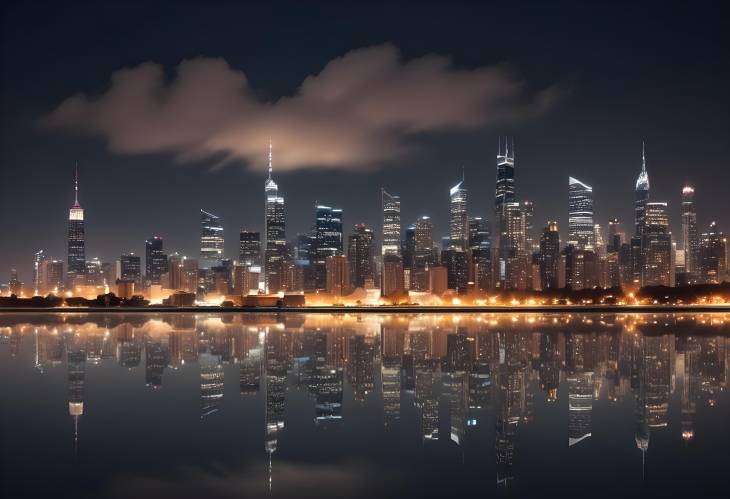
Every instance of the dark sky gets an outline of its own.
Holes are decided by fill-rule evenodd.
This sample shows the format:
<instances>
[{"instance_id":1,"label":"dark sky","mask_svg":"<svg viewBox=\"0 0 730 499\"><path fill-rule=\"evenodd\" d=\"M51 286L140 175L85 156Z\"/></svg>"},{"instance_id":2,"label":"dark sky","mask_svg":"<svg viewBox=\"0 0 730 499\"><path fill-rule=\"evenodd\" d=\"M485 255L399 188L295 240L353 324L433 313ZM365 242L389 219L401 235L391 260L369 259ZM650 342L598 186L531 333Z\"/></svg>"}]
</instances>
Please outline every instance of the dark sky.
<instances>
[{"instance_id":1,"label":"dark sky","mask_svg":"<svg viewBox=\"0 0 730 499\"><path fill-rule=\"evenodd\" d=\"M641 141L645 138L653 200L668 200L674 235L679 235L680 190L686 181L696 186L698 218L702 229L714 218L726 232L730 229L730 113L727 17L721 2L574 2L497 3L417 2L394 5L340 2L320 3L111 2L104 6L89 2L26 2L1 6L0 47L0 206L4 230L0 242L0 281L16 266L23 280L30 280L33 252L40 249L65 260L66 213L73 200L72 183L74 162L81 164L81 203L86 210L87 256L109 261L128 251L143 252L145 237L163 235L166 249L197 257L200 207L224 217L227 256L235 258L239 228L262 228L265 137L274 134L274 165L278 183L287 203L289 236L312 225L314 201L343 208L346 227L362 221L379 228L379 187L402 196L403 226L422 214L433 216L438 237L447 233L448 190L465 167L471 215L492 215L497 136L513 134L517 152L517 194L535 203L535 226L557 218L565 235L567 220L567 178L570 174L594 186L596 221L605 227L609 217L620 216L631 227L633 187L641 162ZM100 111L92 106L51 127L46 117L76 93L95 98L109 91L112 72L149 62L160 64L167 84L175 83L178 63L197 57L224 59L228 66L223 79L240 70L247 79L246 99L208 114L211 99L229 97L204 79L181 103L165 97L161 87L146 104L168 102L166 109L134 107L141 92L122 96ZM495 91L480 78L496 74L499 81L523 83L516 96L483 104ZM344 103L321 107L309 95L329 97L345 81L353 90ZM395 53L397 76L382 85L377 63ZM412 73L434 54L451 59L451 67ZM327 80L315 78L336 58L342 58L340 70ZM232 143L235 149L225 166L215 168ZM356 113L365 113L374 125L358 126ZM191 138L166 147L160 140L180 141L178 128ZM345 55L365 47L363 59ZM552 96L542 108L538 101L545 91ZM435 122L420 128L421 118Z\"/></svg>"}]
</instances>

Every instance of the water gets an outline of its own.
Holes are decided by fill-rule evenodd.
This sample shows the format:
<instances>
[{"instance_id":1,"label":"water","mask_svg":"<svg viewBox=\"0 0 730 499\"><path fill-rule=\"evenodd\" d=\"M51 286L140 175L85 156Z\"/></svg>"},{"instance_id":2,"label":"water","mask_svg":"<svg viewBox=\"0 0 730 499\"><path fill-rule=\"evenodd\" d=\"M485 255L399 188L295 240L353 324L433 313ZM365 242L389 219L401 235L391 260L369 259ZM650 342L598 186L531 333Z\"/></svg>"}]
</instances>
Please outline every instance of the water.
<instances>
[{"instance_id":1,"label":"water","mask_svg":"<svg viewBox=\"0 0 730 499\"><path fill-rule=\"evenodd\" d=\"M730 462L730 411L727 383L730 372L730 314L581 315L571 314L478 315L172 314L0 314L0 378L2 382L2 497L158 498L213 497L532 497L536 496L643 497L726 495Z\"/></svg>"}]
</instances>

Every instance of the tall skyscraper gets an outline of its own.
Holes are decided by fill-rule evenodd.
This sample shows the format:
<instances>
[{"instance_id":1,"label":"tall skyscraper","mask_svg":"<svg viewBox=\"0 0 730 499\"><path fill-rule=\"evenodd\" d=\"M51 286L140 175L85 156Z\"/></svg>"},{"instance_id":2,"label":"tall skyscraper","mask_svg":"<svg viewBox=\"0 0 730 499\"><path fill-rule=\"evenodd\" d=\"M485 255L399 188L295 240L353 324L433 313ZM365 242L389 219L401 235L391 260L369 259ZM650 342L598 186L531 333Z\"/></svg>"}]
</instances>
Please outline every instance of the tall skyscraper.
<instances>
[{"instance_id":1,"label":"tall skyscraper","mask_svg":"<svg viewBox=\"0 0 730 499\"><path fill-rule=\"evenodd\" d=\"M260 268L261 262L261 248L260 233L255 231L241 230L240 232L239 245L239 259L241 264L248 267L255 266Z\"/></svg>"},{"instance_id":2,"label":"tall skyscraper","mask_svg":"<svg viewBox=\"0 0 730 499\"><path fill-rule=\"evenodd\" d=\"M220 217L216 215L201 209L201 229L200 252L200 268L207 269L221 265L221 262L224 257L224 242L222 221Z\"/></svg>"},{"instance_id":3,"label":"tall skyscraper","mask_svg":"<svg viewBox=\"0 0 730 499\"><path fill-rule=\"evenodd\" d=\"M505 139L505 149L503 154L500 139L497 158L497 166L495 200L495 247L501 250L503 248L509 248L511 245L509 241L505 241L507 234L507 223L506 204L515 202L515 172L514 143L512 140L512 149L510 152L509 141Z\"/></svg>"},{"instance_id":4,"label":"tall skyscraper","mask_svg":"<svg viewBox=\"0 0 730 499\"><path fill-rule=\"evenodd\" d=\"M592 187L573 177L569 177L569 232L567 244L572 245L579 249L595 249L593 214L593 196Z\"/></svg>"},{"instance_id":5,"label":"tall skyscraper","mask_svg":"<svg viewBox=\"0 0 730 499\"><path fill-rule=\"evenodd\" d=\"M270 141L269 147L268 166L268 176L265 182L265 259L264 264L266 289L271 293L278 292L283 289L284 279L284 271L286 256L286 234L285 230L286 222L284 197L278 195L278 185L273 181L272 145Z\"/></svg>"},{"instance_id":6,"label":"tall skyscraper","mask_svg":"<svg viewBox=\"0 0 730 499\"><path fill-rule=\"evenodd\" d=\"M540 269L540 286L542 290L551 289L557 289L559 285L560 253L560 240L557 222L551 221L544 230L540 239L539 263Z\"/></svg>"},{"instance_id":7,"label":"tall skyscraper","mask_svg":"<svg viewBox=\"0 0 730 499\"><path fill-rule=\"evenodd\" d=\"M84 210L79 203L79 192L78 167L76 169L74 189L75 197L75 201L69 211L68 227L67 250L68 254L67 277L68 284L71 288L77 280L83 280L86 266L85 249L85 233Z\"/></svg>"},{"instance_id":8,"label":"tall skyscraper","mask_svg":"<svg viewBox=\"0 0 730 499\"><path fill-rule=\"evenodd\" d=\"M643 232L645 224L646 210L646 204L649 200L650 196L650 187L648 174L646 169L646 165L644 144L642 141L642 169L637 179L635 187L635 235L640 236Z\"/></svg>"},{"instance_id":9,"label":"tall skyscraper","mask_svg":"<svg viewBox=\"0 0 730 499\"><path fill-rule=\"evenodd\" d=\"M645 212L642 242L642 258L643 262L642 285L647 286L654 286L658 285L671 286L672 258L671 234L669 230L667 207L667 202L646 202L645 207Z\"/></svg>"},{"instance_id":10,"label":"tall skyscraper","mask_svg":"<svg viewBox=\"0 0 730 499\"><path fill-rule=\"evenodd\" d=\"M471 267L470 272L476 289L487 291L492 288L492 266L490 232L488 220L478 217L474 217L469 219L469 238L468 245L471 256Z\"/></svg>"},{"instance_id":11,"label":"tall skyscraper","mask_svg":"<svg viewBox=\"0 0 730 499\"><path fill-rule=\"evenodd\" d=\"M682 191L682 240L685 259L685 271L688 275L690 282L696 281L698 276L699 265L700 242L697 227L697 219L694 204L694 188L690 186L685 186Z\"/></svg>"},{"instance_id":12,"label":"tall skyscraper","mask_svg":"<svg viewBox=\"0 0 730 499\"><path fill-rule=\"evenodd\" d=\"M433 239L433 224L429 216L422 216L416 221L414 230L415 248L411 272L412 287L419 291L425 291L428 285L427 280L426 269L435 262L434 258Z\"/></svg>"},{"instance_id":13,"label":"tall skyscraper","mask_svg":"<svg viewBox=\"0 0 730 499\"><path fill-rule=\"evenodd\" d=\"M157 235L145 241L145 279L148 284L160 284L162 275L168 272L168 261L167 256L163 250L163 239Z\"/></svg>"},{"instance_id":14,"label":"tall skyscraper","mask_svg":"<svg viewBox=\"0 0 730 499\"><path fill-rule=\"evenodd\" d=\"M467 191L464 185L464 179L462 176L462 180L452 187L449 192L450 196L450 208L449 229L450 245L465 250L468 242L468 226L467 203Z\"/></svg>"},{"instance_id":15,"label":"tall skyscraper","mask_svg":"<svg viewBox=\"0 0 730 499\"><path fill-rule=\"evenodd\" d=\"M40 279L40 268L41 264L47 257L42 249L34 254L33 269L33 288L36 295L39 293L40 287L39 283Z\"/></svg>"},{"instance_id":16,"label":"tall skyscraper","mask_svg":"<svg viewBox=\"0 0 730 499\"><path fill-rule=\"evenodd\" d=\"M354 287L364 287L369 283L374 285L374 249L373 232L371 228L364 224L356 224L353 229L353 233L348 238L348 259L350 267L350 284Z\"/></svg>"},{"instance_id":17,"label":"tall skyscraper","mask_svg":"<svg viewBox=\"0 0 730 499\"><path fill-rule=\"evenodd\" d=\"M716 222L714 220L706 233L702 233L700 240L700 265L702 280L706 283L718 283L726 279L727 263L727 238L722 232L718 230Z\"/></svg>"},{"instance_id":18,"label":"tall skyscraper","mask_svg":"<svg viewBox=\"0 0 730 499\"><path fill-rule=\"evenodd\" d=\"M385 189L381 189L382 212L383 216L382 251L382 255L389 254L400 254L400 246L401 242L400 237L401 226L400 215L400 197L389 194Z\"/></svg>"}]
</instances>

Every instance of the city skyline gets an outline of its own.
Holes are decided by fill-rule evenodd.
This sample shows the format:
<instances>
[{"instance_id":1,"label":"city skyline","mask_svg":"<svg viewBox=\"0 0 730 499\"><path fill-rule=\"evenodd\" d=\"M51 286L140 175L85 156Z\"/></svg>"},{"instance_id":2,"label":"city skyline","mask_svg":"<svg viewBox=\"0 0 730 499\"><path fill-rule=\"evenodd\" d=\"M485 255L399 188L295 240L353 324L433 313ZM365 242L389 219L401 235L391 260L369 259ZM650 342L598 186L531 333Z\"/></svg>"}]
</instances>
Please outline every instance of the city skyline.
<instances>
[{"instance_id":1,"label":"city skyline","mask_svg":"<svg viewBox=\"0 0 730 499\"><path fill-rule=\"evenodd\" d=\"M295 62L285 59L287 41L302 29L293 21L302 8L282 3L293 16L272 17L261 5L249 7L262 26L240 35L243 42L260 38L255 54L243 43L226 43L234 33L223 28L205 36L190 28L174 50L145 26L149 44L131 40L122 57L93 57L78 24L93 25L99 46L113 54L126 24L135 8L68 6L64 36L53 37L59 50L58 62L71 70L39 86L19 85L38 71L22 61L42 57L37 51L60 26L43 31L25 8L18 5L6 11L2 42L10 55L3 59L2 212L23 214L4 217L6 229L16 237L0 240L0 255L29 282L33 254L43 248L47 255L64 260L65 238L57 207L70 205L69 172L79 162L87 236L86 257L109 261L123 252L143 253L146 238L161 235L169 252L197 254L196 212L204 208L226 221L226 256L237 256L235 231L243 228L264 234L258 190L266 163L266 143L271 137L278 152L277 179L287 197L287 234L303 233L311 223L314 202L343 208L346 228L363 221L380 237L379 189L401 196L403 229L425 213L433 219L436 239L448 234L448 197L444 186L452 186L456 172L465 171L469 193L469 215L493 221L493 161L498 136L515 136L519 198L535 203L534 227L539 231L549 219L557 221L562 241L567 239L566 178L571 175L594 187L596 221L605 229L611 217L632 220L630 180L637 175L639 141L646 140L653 199L667 200L671 233L681 235L681 190L687 183L696 189L697 228L701 233L714 218L726 233L728 221L719 216L730 212L724 186L728 185L727 100L727 68L717 63L725 34L711 8L693 9L680 5L623 5L620 9L573 5L487 8L457 4L438 17L462 28L444 40L417 23L407 38L397 28L404 20L428 20L436 7L394 8L378 35L370 28L385 6L375 6L357 16L350 10L332 6L329 13L349 28L335 37L308 37L308 55ZM348 88L336 71L350 72L356 59L388 70L396 81L422 64L428 68L421 82L443 82L443 102L454 103L453 80L458 76L472 83L491 71L499 83L518 83L525 108L500 98L514 119L498 121L488 105L482 114L447 114L434 123L433 113L402 115L420 109L386 77L380 87L395 99L385 107L373 100L372 112L392 112L395 119L406 118L414 133L367 128L378 136L373 148L385 156L366 157L341 154L352 116L338 112L325 119L323 133L303 145L278 123L243 135L247 145L234 158L201 156L174 148L168 151L122 144L107 130L74 130L44 125L44 120L76 94L88 106L109 97L109 76L125 66L130 77L155 76L139 68L160 67L174 80L184 77L183 67L198 75L241 71L264 101L278 106L307 89ZM501 19L510 18L520 28L544 33L548 42L540 48L526 38L513 36ZM568 18L566 40L547 33L552 17ZM707 76L701 83L675 73L677 63ZM548 89L557 89L548 105L533 114L535 99ZM167 126L172 141L184 138L186 118ZM199 9L200 20L220 19L219 11ZM321 120L323 108L307 107L310 118ZM181 7L168 15L186 16L192 7ZM645 22L664 11L666 23ZM486 98L466 88L464 99ZM611 29L616 23L625 27L620 38ZM302 117L287 112L293 125ZM598 15L603 23L585 23ZM269 116L256 114L254 124ZM228 66L213 64L216 56ZM569 41L581 38L581 48ZM60 15L55 7L45 14ZM597 56L585 58L583 49ZM521 12L517 21L510 9Z\"/></svg>"}]
</instances>

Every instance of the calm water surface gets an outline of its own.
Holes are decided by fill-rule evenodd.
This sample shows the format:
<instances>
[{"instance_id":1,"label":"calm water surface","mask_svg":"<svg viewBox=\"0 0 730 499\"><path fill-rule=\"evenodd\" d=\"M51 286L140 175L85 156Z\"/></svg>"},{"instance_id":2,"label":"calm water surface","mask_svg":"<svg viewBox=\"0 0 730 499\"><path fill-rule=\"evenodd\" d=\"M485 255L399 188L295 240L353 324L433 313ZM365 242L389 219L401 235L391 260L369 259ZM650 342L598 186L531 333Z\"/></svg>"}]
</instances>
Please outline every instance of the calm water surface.
<instances>
[{"instance_id":1,"label":"calm water surface","mask_svg":"<svg viewBox=\"0 0 730 499\"><path fill-rule=\"evenodd\" d=\"M562 314L484 315L164 314L0 314L0 378L2 382L1 497L159 498L256 497L520 497L553 496L609 497L726 496L730 466L730 408L727 384L730 373L730 314L566 315Z\"/></svg>"}]
</instances>

